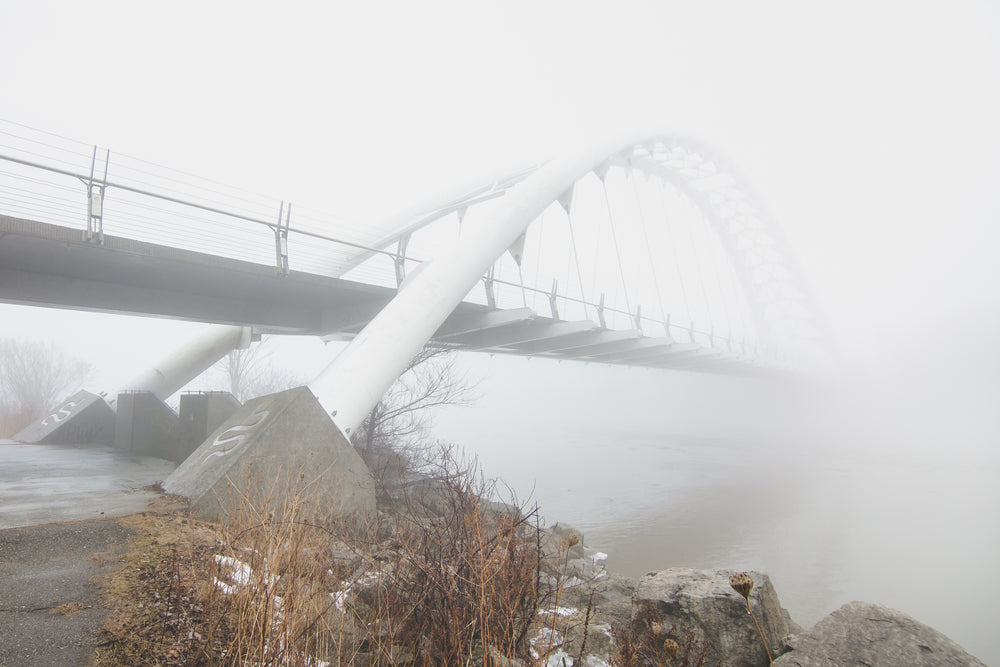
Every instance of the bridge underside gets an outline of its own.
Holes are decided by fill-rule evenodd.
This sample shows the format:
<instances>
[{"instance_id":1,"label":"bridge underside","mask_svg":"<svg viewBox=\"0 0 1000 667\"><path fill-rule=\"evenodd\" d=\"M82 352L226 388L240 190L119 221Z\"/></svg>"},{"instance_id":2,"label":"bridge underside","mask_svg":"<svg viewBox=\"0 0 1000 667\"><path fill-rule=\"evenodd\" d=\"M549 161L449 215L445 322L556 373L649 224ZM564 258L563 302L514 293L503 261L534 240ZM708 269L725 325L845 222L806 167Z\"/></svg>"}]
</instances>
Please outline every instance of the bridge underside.
<instances>
[{"instance_id":1,"label":"bridge underside","mask_svg":"<svg viewBox=\"0 0 1000 667\"><path fill-rule=\"evenodd\" d=\"M0 302L249 326L263 333L317 335L348 340L361 330L397 293L394 289L294 271L282 276L273 267L106 235L103 245L84 241L80 230L0 215ZM715 350L644 335L640 330L607 330L590 321L568 322L542 316L529 309L494 310L482 305L462 302L438 330L430 344L460 349L650 367L675 368L732 374L763 372L763 368L722 350Z\"/></svg>"}]
</instances>

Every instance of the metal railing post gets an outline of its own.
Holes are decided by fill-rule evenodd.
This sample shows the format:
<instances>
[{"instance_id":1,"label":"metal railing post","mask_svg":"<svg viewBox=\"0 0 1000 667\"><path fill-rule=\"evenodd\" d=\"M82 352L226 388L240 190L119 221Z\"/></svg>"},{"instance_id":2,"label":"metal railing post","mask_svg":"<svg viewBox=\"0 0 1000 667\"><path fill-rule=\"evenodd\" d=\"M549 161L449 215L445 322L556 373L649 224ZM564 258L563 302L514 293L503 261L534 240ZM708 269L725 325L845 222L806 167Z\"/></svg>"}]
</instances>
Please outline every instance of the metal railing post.
<instances>
[{"instance_id":1,"label":"metal railing post","mask_svg":"<svg viewBox=\"0 0 1000 667\"><path fill-rule=\"evenodd\" d=\"M410 234L406 234L399 238L397 245L397 251L393 261L397 286L399 288L405 278L405 273L406 251L408 243L410 239Z\"/></svg>"},{"instance_id":2,"label":"metal railing post","mask_svg":"<svg viewBox=\"0 0 1000 667\"><path fill-rule=\"evenodd\" d=\"M279 217L277 227L274 228L275 238L276 262L276 267L280 275L284 276L288 275L289 270L288 249L288 235L292 205L290 202L286 214L283 200L279 210Z\"/></svg>"},{"instance_id":3,"label":"metal railing post","mask_svg":"<svg viewBox=\"0 0 1000 667\"><path fill-rule=\"evenodd\" d=\"M496 297L494 283L494 271L495 265L491 265L487 275L483 278L488 308L496 309L497 307Z\"/></svg>"},{"instance_id":4,"label":"metal railing post","mask_svg":"<svg viewBox=\"0 0 1000 667\"><path fill-rule=\"evenodd\" d=\"M87 189L87 229L84 233L84 240L90 242L96 239L99 244L103 245L104 240L103 219L103 209L104 195L107 184L107 178L110 150L106 150L104 176L98 185L94 180L94 174L96 163L97 146L95 145L93 151L89 177L85 182Z\"/></svg>"}]
</instances>

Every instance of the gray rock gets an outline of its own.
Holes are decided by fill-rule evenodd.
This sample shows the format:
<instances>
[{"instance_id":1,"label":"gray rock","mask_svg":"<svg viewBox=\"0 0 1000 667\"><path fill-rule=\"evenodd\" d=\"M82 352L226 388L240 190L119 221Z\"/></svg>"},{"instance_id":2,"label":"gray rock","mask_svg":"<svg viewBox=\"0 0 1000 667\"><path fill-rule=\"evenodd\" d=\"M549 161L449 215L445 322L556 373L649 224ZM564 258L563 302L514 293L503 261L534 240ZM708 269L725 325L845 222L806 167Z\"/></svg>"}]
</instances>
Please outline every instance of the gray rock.
<instances>
[{"instance_id":1,"label":"gray rock","mask_svg":"<svg viewBox=\"0 0 1000 667\"><path fill-rule=\"evenodd\" d=\"M879 605L861 602L850 602L821 620L810 630L791 638L789 642L790 651L774 662L775 666L816 667L831 665L863 665L873 667L916 667L985 665L941 633L901 612Z\"/></svg>"},{"instance_id":2,"label":"gray rock","mask_svg":"<svg viewBox=\"0 0 1000 667\"><path fill-rule=\"evenodd\" d=\"M625 625L630 621L633 614L633 600L635 596L637 584L634 579L615 574L610 574L594 585L595 591L594 603L601 619L620 625Z\"/></svg>"},{"instance_id":3,"label":"gray rock","mask_svg":"<svg viewBox=\"0 0 1000 667\"><path fill-rule=\"evenodd\" d=\"M707 645L708 651L705 664L729 666L767 666L769 661L753 620L748 613L745 599L730 587L729 578L735 570L698 570L687 568L673 568L649 574L639 582L636 598L638 610L634 624L649 624L658 620L665 632L674 626L676 638L691 632L699 645ZM748 572L755 582L750 597L750 604L773 656L781 652L788 629L777 595L767 575L759 572ZM652 618L659 613L663 619Z\"/></svg>"},{"instance_id":4,"label":"gray rock","mask_svg":"<svg viewBox=\"0 0 1000 667\"><path fill-rule=\"evenodd\" d=\"M542 530L542 552L544 558L552 560L569 560L585 558L584 537L582 532L565 523L560 522Z\"/></svg>"},{"instance_id":5,"label":"gray rock","mask_svg":"<svg viewBox=\"0 0 1000 667\"><path fill-rule=\"evenodd\" d=\"M789 635L795 635L804 632L804 628L792 619L787 609L782 608L782 614L788 629Z\"/></svg>"}]
</instances>

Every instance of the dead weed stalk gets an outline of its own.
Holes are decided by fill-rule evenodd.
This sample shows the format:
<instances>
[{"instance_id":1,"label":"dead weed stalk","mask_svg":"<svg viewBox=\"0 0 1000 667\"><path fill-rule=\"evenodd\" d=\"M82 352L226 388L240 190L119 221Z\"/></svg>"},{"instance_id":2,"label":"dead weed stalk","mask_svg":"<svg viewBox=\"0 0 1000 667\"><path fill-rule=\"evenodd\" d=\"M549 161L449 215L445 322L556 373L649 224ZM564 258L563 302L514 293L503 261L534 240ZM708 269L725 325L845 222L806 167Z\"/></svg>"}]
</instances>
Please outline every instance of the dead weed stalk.
<instances>
[{"instance_id":1,"label":"dead weed stalk","mask_svg":"<svg viewBox=\"0 0 1000 667\"><path fill-rule=\"evenodd\" d=\"M144 515L131 521L137 534L124 565L104 587L117 608L94 662L100 667L116 665L410 665L509 664L510 658L529 658L527 636L541 604L536 513L491 501L496 489L469 466L462 466L454 456L443 455L427 483L408 493L402 506L368 523L302 520L316 515L308 489L295 488L232 499L225 524L201 523L181 512Z\"/></svg>"}]
</instances>

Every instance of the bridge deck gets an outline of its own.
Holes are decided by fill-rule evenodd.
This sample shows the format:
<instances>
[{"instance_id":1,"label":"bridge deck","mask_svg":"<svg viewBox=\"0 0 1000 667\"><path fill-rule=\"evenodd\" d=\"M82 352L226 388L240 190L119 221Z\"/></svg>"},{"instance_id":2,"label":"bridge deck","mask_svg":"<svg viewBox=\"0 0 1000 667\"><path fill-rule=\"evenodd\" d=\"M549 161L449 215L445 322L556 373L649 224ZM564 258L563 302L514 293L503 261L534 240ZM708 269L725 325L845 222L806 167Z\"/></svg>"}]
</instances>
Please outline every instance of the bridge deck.
<instances>
[{"instance_id":1,"label":"bridge deck","mask_svg":"<svg viewBox=\"0 0 1000 667\"><path fill-rule=\"evenodd\" d=\"M394 289L292 270L286 276L269 266L119 237L105 236L103 244L85 241L81 230L0 215L0 302L115 313L147 315L194 321L253 326L262 333L321 335L348 339L362 329L394 295ZM721 350L693 350L664 338L648 338L638 331L608 331L591 322L564 322L541 316L528 309L492 310L482 305L462 302L430 342L443 346L527 356L540 356L654 367L672 367L730 373L760 371L760 367L723 354Z\"/></svg>"}]
</instances>

